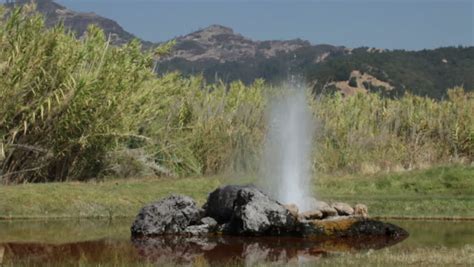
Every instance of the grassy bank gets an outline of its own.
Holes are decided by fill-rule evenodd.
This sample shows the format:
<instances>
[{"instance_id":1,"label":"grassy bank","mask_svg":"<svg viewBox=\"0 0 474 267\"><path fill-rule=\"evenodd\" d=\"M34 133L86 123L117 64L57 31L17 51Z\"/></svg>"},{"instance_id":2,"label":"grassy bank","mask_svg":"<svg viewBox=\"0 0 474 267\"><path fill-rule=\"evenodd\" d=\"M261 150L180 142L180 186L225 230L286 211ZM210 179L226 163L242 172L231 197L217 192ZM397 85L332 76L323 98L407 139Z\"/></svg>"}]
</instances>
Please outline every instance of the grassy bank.
<instances>
[{"instance_id":1,"label":"grassy bank","mask_svg":"<svg viewBox=\"0 0 474 267\"><path fill-rule=\"evenodd\" d=\"M252 181L251 177L232 178L220 177L201 177L200 178L162 179L113 180L105 182L32 184L9 186L0 186L0 218L5 219L32 218L50 218L125 217L134 216L143 205L173 193L189 195L202 204L210 191L222 184L233 183L241 183ZM318 198L330 201L346 201L353 204L360 202L366 203L372 216L447 217L474 217L474 167L455 166L451 167L440 167L427 170L365 176L323 176L318 178L314 184L314 190Z\"/></svg>"},{"instance_id":2,"label":"grassy bank","mask_svg":"<svg viewBox=\"0 0 474 267\"><path fill-rule=\"evenodd\" d=\"M368 205L371 215L379 216L424 217L474 217L474 167L439 167L426 170L364 176L325 177L317 182L314 189L322 199L346 201L350 203L360 202Z\"/></svg>"}]
</instances>

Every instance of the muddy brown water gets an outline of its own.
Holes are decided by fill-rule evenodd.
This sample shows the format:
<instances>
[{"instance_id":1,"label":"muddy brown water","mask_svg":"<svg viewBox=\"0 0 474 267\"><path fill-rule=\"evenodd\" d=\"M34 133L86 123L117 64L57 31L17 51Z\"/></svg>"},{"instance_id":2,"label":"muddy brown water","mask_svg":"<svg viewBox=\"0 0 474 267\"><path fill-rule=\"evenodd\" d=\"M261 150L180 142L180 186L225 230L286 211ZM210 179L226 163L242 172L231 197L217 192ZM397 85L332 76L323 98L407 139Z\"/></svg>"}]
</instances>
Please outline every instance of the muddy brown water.
<instances>
[{"instance_id":1,"label":"muddy brown water","mask_svg":"<svg viewBox=\"0 0 474 267\"><path fill-rule=\"evenodd\" d=\"M427 247L434 246L461 247L467 244L474 244L474 222L393 221L411 234L406 240L396 240L384 238L375 238L312 240L299 238L255 237L188 237L171 236L158 238L146 238L131 240L129 232L130 220L101 221L97 220L66 221L0 221L0 263L8 265L95 265L119 265L123 266L148 264L160 266L167 265L207 265L251 265L259 263L275 263L279 264L316 262L323 257L335 257L343 253L363 253L372 249L407 247Z\"/></svg>"}]
</instances>

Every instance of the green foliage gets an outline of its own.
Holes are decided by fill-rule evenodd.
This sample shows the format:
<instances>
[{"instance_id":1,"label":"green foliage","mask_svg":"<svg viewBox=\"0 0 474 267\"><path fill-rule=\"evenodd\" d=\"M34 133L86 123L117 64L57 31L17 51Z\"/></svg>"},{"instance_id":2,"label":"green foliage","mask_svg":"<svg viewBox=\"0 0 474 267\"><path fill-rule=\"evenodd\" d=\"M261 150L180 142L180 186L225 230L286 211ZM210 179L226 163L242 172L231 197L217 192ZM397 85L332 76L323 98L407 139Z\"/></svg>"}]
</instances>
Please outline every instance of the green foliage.
<instances>
[{"instance_id":1,"label":"green foliage","mask_svg":"<svg viewBox=\"0 0 474 267\"><path fill-rule=\"evenodd\" d=\"M85 38L78 40L71 34L66 34L61 25L49 30L45 28L42 18L29 12L27 6L23 9L16 9L11 12L8 19L0 21L0 103L0 177L4 183L32 181L36 182L43 181L74 179L84 179L95 176L103 167L103 158L114 145L118 134L127 133L129 126L127 120L130 95L139 90L143 82L151 77L151 56L142 53L136 41L122 47L110 47L102 31L95 27L90 27Z\"/></svg>"},{"instance_id":2,"label":"green foliage","mask_svg":"<svg viewBox=\"0 0 474 267\"><path fill-rule=\"evenodd\" d=\"M137 113L133 117L138 122L137 127L142 135L146 135L151 140L144 146L151 158L151 163L156 174L178 176L205 174L212 174L228 170L233 171L255 169L264 133L263 124L263 113L264 103L262 91L264 87L262 81L258 81L250 88L237 81L227 86L222 83L206 85L201 77L182 78L178 73L172 73L157 79L153 79L142 89Z\"/></svg>"},{"instance_id":3,"label":"green foliage","mask_svg":"<svg viewBox=\"0 0 474 267\"><path fill-rule=\"evenodd\" d=\"M2 183L84 180L97 177L168 176L210 175L224 172L254 171L258 169L260 155L265 136L265 122L266 98L278 91L259 80L248 86L240 82L207 84L202 76L183 77L176 72L157 77L153 73L153 58L163 56L175 43L169 43L149 53L143 53L137 41L121 47L110 46L103 33L95 27L90 28L86 36L79 40L59 26L52 29L45 29L42 18L19 8L0 23L0 178ZM456 162L469 163L474 160L474 95L458 88L449 91L447 99L437 100L408 94L398 99L389 99L375 93L361 94L346 98L338 93L320 96L310 102L320 125L315 145L314 169L320 172L335 172L360 173L421 168L435 164ZM350 69L341 68L341 76Z\"/></svg>"},{"instance_id":4,"label":"green foliage","mask_svg":"<svg viewBox=\"0 0 474 267\"><path fill-rule=\"evenodd\" d=\"M317 117L322 125L316 143L318 147L314 165L317 170L324 172L344 171L352 173L361 172L396 171L406 169L421 168L441 163L454 162L471 163L474 159L474 93L465 93L462 88L456 88L448 91L449 99L438 101L424 97L415 96L408 94L399 99L393 99L385 98L377 94L358 94L352 97L345 98L339 94L322 96L313 105Z\"/></svg>"}]
</instances>

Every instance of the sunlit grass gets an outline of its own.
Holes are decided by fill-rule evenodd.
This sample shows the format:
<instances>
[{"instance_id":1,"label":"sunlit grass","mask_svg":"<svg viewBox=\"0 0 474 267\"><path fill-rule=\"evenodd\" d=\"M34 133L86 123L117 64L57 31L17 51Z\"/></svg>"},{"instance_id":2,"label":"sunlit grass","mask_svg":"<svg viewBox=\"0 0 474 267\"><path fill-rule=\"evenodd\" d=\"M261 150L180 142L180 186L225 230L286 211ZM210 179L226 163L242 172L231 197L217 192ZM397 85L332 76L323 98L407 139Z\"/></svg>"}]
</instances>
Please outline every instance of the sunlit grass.
<instances>
[{"instance_id":1,"label":"sunlit grass","mask_svg":"<svg viewBox=\"0 0 474 267\"><path fill-rule=\"evenodd\" d=\"M256 176L213 176L205 177L186 178L109 180L98 182L79 183L75 182L40 184L30 184L11 186L0 186L0 218L90 218L97 217L106 218L135 216L139 209L145 204L172 194L182 194L191 196L201 204L205 202L208 193L220 185L232 183L247 183L256 181ZM436 168L423 171L415 171L392 174L382 174L366 176L334 176L322 175L315 179L314 188L315 195L319 198L328 201L346 201L352 204L361 202L368 205L370 214L374 216L452 217L474 217L474 167L453 166Z\"/></svg>"}]
</instances>

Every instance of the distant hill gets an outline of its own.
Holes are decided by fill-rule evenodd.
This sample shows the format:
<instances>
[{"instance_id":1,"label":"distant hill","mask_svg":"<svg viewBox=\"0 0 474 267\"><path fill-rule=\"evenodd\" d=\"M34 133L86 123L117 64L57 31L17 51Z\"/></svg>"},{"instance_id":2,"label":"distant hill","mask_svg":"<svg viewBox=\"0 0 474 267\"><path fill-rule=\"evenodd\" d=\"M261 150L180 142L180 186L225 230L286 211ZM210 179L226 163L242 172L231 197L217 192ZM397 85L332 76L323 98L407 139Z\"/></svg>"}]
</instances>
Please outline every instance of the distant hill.
<instances>
[{"instance_id":1,"label":"distant hill","mask_svg":"<svg viewBox=\"0 0 474 267\"><path fill-rule=\"evenodd\" d=\"M410 90L413 94L438 98L444 97L448 88L460 85L469 91L474 90L474 47L450 47L431 50L413 51L396 50L392 51L366 47L351 49L339 46L325 45L314 45L307 41L299 39L284 41L255 41L236 33L230 28L219 25L213 25L195 32L176 38L176 46L168 57L160 59L157 70L160 73L177 70L186 75L202 73L208 81L222 80L226 82L241 80L248 84L260 77L271 83L277 84L295 76L299 76L313 86L315 93L329 93L340 90L345 94L352 94L356 92L376 91L388 96L399 96ZM95 24L102 28L116 46L126 43L137 37L125 30L115 21L90 13L75 12L50 0L37 0L38 10L45 15L47 25L51 26L61 22L79 36L83 35L89 24ZM145 49L158 45L140 39ZM30 0L16 0L15 4L24 4ZM13 6L13 2L6 5Z\"/></svg>"},{"instance_id":2,"label":"distant hill","mask_svg":"<svg viewBox=\"0 0 474 267\"><path fill-rule=\"evenodd\" d=\"M254 41L236 33L232 29L218 25L213 25L187 35L176 38L177 43L172 54L160 61L158 72L176 71L186 74L203 74L208 81L223 79L226 82L240 80L249 83L260 77L272 83L278 83L295 76L300 76L313 86L316 93L341 91L345 94L370 91L379 92L387 96L400 96L408 91L414 94L436 98L444 97L449 87L462 86L469 91L474 90L474 47L451 47L420 51L388 50L365 47L354 49L329 45L314 45L300 39L285 41Z\"/></svg>"},{"instance_id":3,"label":"distant hill","mask_svg":"<svg viewBox=\"0 0 474 267\"><path fill-rule=\"evenodd\" d=\"M45 19L46 25L50 27L56 25L60 22L62 22L66 28L72 30L79 37L83 35L86 32L87 28L90 24L94 24L103 29L107 36L111 37L111 43L117 45L121 45L129 42L138 37L126 31L116 22L110 19L102 17L94 13L77 12L69 9L51 0L35 0L36 5L39 12L44 15ZM16 0L12 1L7 1L6 6L10 8L14 6L20 6L33 1L31 0ZM141 40L145 47L152 46L152 43Z\"/></svg>"},{"instance_id":4,"label":"distant hill","mask_svg":"<svg viewBox=\"0 0 474 267\"><path fill-rule=\"evenodd\" d=\"M309 81L320 81L315 87L316 91L321 92L325 89L332 90L339 88L323 87L332 81L345 81L347 85L352 85L353 88L362 88L371 91L377 91L390 96L399 96L408 91L416 95L427 96L434 98L441 98L445 96L448 88L456 86L463 86L468 91L474 91L474 47L448 47L431 50L413 51L396 50L379 52L364 48L354 49L350 55L334 58L320 64L301 66L301 70ZM357 79L354 75L353 70L375 77L379 82L375 83L365 82L357 83ZM390 89L386 84L391 85Z\"/></svg>"},{"instance_id":5,"label":"distant hill","mask_svg":"<svg viewBox=\"0 0 474 267\"><path fill-rule=\"evenodd\" d=\"M177 43L172 54L160 61L159 71L164 72L178 70L186 74L202 74L209 80L223 79L225 81L241 80L247 83L252 82L259 77L274 82L285 80L295 66L317 64L335 56L347 54L347 48L328 45L313 45L306 41L299 39L284 41L254 41L236 33L232 29L219 25L211 25L211 26L184 36L176 38Z\"/></svg>"}]
</instances>

